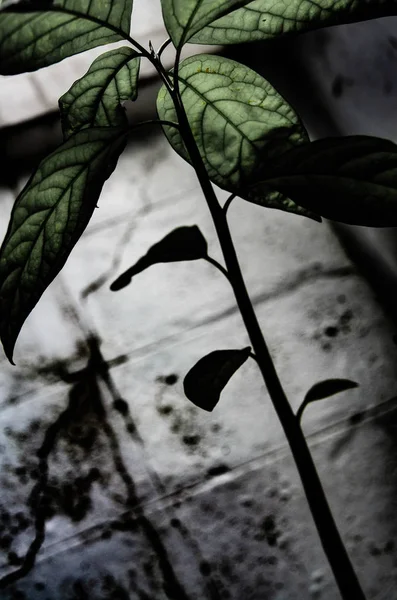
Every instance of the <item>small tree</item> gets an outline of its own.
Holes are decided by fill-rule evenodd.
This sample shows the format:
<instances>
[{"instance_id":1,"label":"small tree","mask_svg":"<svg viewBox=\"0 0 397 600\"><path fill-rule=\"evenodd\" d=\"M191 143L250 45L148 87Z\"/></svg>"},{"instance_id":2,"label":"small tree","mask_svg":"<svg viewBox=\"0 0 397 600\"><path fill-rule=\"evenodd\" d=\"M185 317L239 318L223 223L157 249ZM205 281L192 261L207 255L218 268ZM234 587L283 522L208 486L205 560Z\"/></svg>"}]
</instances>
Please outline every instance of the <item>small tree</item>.
<instances>
[{"instance_id":1,"label":"small tree","mask_svg":"<svg viewBox=\"0 0 397 600\"><path fill-rule=\"evenodd\" d=\"M335 524L300 425L303 410L309 403L358 385L348 380L333 379L321 382L309 390L297 414L293 412L282 387L245 286L227 221L227 209L235 196L268 208L283 210L320 221L323 217L340 222L375 227L397 225L397 147L390 141L366 136L326 139L310 142L299 116L266 80L242 64L214 55L197 55L181 62L181 51L186 43L236 44L307 31L322 27L397 14L397 0L221 0L161 0L165 25L170 37L158 51L144 47L129 36L133 0L45 0L12 2L0 1L0 74L7 75L40 69L70 56L111 42L124 41L125 45L101 55L59 101L64 143L42 161L15 202L8 230L0 252L0 334L6 355L12 363L15 342L26 318L62 267L89 222L106 179L111 175L133 127L129 127L122 103L137 98L141 58L150 61L163 83L156 102L159 119L149 122L162 127L171 145L195 170L217 232L224 259L224 266L207 255L207 243L197 226L177 228L148 250L147 254L110 286L116 291L129 284L131 278L154 263L206 259L216 266L229 281L253 347L238 349L218 349L201 359L184 378L185 395L196 405L211 412L227 382L250 356L257 362L292 451L318 532L344 600L361 600L365 598ZM163 50L171 43L175 48L174 68L168 73L161 62ZM218 200L213 183L232 194L223 207Z\"/></svg>"}]
</instances>

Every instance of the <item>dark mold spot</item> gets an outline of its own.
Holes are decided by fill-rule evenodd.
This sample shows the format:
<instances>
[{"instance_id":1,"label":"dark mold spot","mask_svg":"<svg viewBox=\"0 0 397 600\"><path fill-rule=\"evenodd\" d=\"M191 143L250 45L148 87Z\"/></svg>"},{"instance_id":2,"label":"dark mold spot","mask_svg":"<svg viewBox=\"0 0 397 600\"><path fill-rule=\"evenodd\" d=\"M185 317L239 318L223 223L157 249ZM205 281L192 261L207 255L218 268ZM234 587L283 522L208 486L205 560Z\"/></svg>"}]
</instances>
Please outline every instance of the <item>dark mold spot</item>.
<instances>
[{"instance_id":1,"label":"dark mold spot","mask_svg":"<svg viewBox=\"0 0 397 600\"><path fill-rule=\"evenodd\" d=\"M200 571L203 576L210 576L211 574L211 565L206 561L202 561L200 564Z\"/></svg>"},{"instance_id":2,"label":"dark mold spot","mask_svg":"<svg viewBox=\"0 0 397 600\"><path fill-rule=\"evenodd\" d=\"M365 412L358 412L360 413L356 413L350 416L349 420L349 424L353 426L354 425L356 425L362 422L365 416Z\"/></svg>"},{"instance_id":3,"label":"dark mold spot","mask_svg":"<svg viewBox=\"0 0 397 600\"><path fill-rule=\"evenodd\" d=\"M122 416L127 416L129 412L129 408L128 403L124 400L120 398L120 399L115 400L113 404L113 408L119 412Z\"/></svg>"},{"instance_id":4,"label":"dark mold spot","mask_svg":"<svg viewBox=\"0 0 397 600\"><path fill-rule=\"evenodd\" d=\"M27 474L27 470L26 467L22 467L21 465L21 467L17 467L15 470L15 474L18 476L25 476Z\"/></svg>"},{"instance_id":5,"label":"dark mold spot","mask_svg":"<svg viewBox=\"0 0 397 600\"><path fill-rule=\"evenodd\" d=\"M12 543L12 537L9 535L5 535L0 538L0 549L4 550L8 550L10 547Z\"/></svg>"},{"instance_id":6,"label":"dark mold spot","mask_svg":"<svg viewBox=\"0 0 397 600\"><path fill-rule=\"evenodd\" d=\"M208 469L207 474L208 477L214 477L219 476L226 473L230 471L230 468L225 464L221 464L216 466L215 466Z\"/></svg>"},{"instance_id":7,"label":"dark mold spot","mask_svg":"<svg viewBox=\"0 0 397 600\"><path fill-rule=\"evenodd\" d=\"M284 583L281 581L277 582L276 581L275 588L276 590L280 590L284 589Z\"/></svg>"},{"instance_id":8,"label":"dark mold spot","mask_svg":"<svg viewBox=\"0 0 397 600\"><path fill-rule=\"evenodd\" d=\"M47 515L52 512L54 513L58 511L67 516L74 522L78 522L84 519L92 507L92 501L90 495L92 483L97 479L98 473L94 469L92 478L92 469L86 477L77 477L74 481L62 483L60 486L47 486L47 497L45 503L43 497L43 505L48 504L45 508Z\"/></svg>"},{"instance_id":9,"label":"dark mold spot","mask_svg":"<svg viewBox=\"0 0 397 600\"><path fill-rule=\"evenodd\" d=\"M353 316L353 312L351 310L347 310L341 315L340 320L341 325L346 325L352 320Z\"/></svg>"},{"instance_id":10,"label":"dark mold spot","mask_svg":"<svg viewBox=\"0 0 397 600\"><path fill-rule=\"evenodd\" d=\"M101 537L101 539L106 540L110 539L112 536L112 531L108 529L106 529L102 532Z\"/></svg>"},{"instance_id":11,"label":"dark mold spot","mask_svg":"<svg viewBox=\"0 0 397 600\"><path fill-rule=\"evenodd\" d=\"M188 446L197 446L201 440L201 437L198 435L184 435L182 439L183 443Z\"/></svg>"},{"instance_id":12,"label":"dark mold spot","mask_svg":"<svg viewBox=\"0 0 397 600\"><path fill-rule=\"evenodd\" d=\"M243 507L250 508L254 505L254 500L251 498L244 498L241 503Z\"/></svg>"},{"instance_id":13,"label":"dark mold spot","mask_svg":"<svg viewBox=\"0 0 397 600\"><path fill-rule=\"evenodd\" d=\"M100 479L101 479L101 474L98 468L94 467L92 469L91 467L89 474L89 478L92 482L97 481Z\"/></svg>"},{"instance_id":14,"label":"dark mold spot","mask_svg":"<svg viewBox=\"0 0 397 600\"><path fill-rule=\"evenodd\" d=\"M172 520L171 518L170 525L174 528L179 529L181 527L181 523L179 519L175 518L173 518Z\"/></svg>"},{"instance_id":15,"label":"dark mold spot","mask_svg":"<svg viewBox=\"0 0 397 600\"><path fill-rule=\"evenodd\" d=\"M204 513L212 513L214 509L213 505L209 502L207 501L205 501L201 503L201 508Z\"/></svg>"},{"instance_id":16,"label":"dark mold spot","mask_svg":"<svg viewBox=\"0 0 397 600\"><path fill-rule=\"evenodd\" d=\"M324 331L325 335L328 337L334 338L335 337L338 335L338 331L337 327L333 326L328 326Z\"/></svg>"},{"instance_id":17,"label":"dark mold spot","mask_svg":"<svg viewBox=\"0 0 397 600\"><path fill-rule=\"evenodd\" d=\"M171 374L165 377L164 378L164 383L167 385L171 386L176 384L178 380L178 376L175 374Z\"/></svg>"},{"instance_id":18,"label":"dark mold spot","mask_svg":"<svg viewBox=\"0 0 397 600\"><path fill-rule=\"evenodd\" d=\"M261 525L261 529L260 533L255 536L255 539L260 541L260 540L264 539L268 542L269 546L276 546L278 538L280 534L276 527L274 516L272 514L267 516L266 516Z\"/></svg>"},{"instance_id":19,"label":"dark mold spot","mask_svg":"<svg viewBox=\"0 0 397 600\"><path fill-rule=\"evenodd\" d=\"M166 405L158 407L157 406L157 410L160 415L162 415L166 416L172 413L173 409L174 408L170 405Z\"/></svg>"},{"instance_id":20,"label":"dark mold spot","mask_svg":"<svg viewBox=\"0 0 397 600\"><path fill-rule=\"evenodd\" d=\"M335 78L332 85L332 93L334 97L339 98L343 95L346 86L350 86L354 83L352 79L346 77L340 74L335 77Z\"/></svg>"},{"instance_id":21,"label":"dark mold spot","mask_svg":"<svg viewBox=\"0 0 397 600\"><path fill-rule=\"evenodd\" d=\"M10 522L10 515L8 511L4 510L2 510L0 514L0 518L2 522L2 523L6 524Z\"/></svg>"},{"instance_id":22,"label":"dark mold spot","mask_svg":"<svg viewBox=\"0 0 397 600\"><path fill-rule=\"evenodd\" d=\"M381 551L379 547L374 544L371 544L369 551L372 556L377 556L381 555Z\"/></svg>"},{"instance_id":23,"label":"dark mold spot","mask_svg":"<svg viewBox=\"0 0 397 600\"><path fill-rule=\"evenodd\" d=\"M181 430L182 424L180 420L178 420L174 422L171 427L171 431L174 433L178 433Z\"/></svg>"},{"instance_id":24,"label":"dark mold spot","mask_svg":"<svg viewBox=\"0 0 397 600\"><path fill-rule=\"evenodd\" d=\"M35 590L39 591L43 591L44 590L46 586L45 585L43 582L36 582L34 585Z\"/></svg>"}]
</instances>

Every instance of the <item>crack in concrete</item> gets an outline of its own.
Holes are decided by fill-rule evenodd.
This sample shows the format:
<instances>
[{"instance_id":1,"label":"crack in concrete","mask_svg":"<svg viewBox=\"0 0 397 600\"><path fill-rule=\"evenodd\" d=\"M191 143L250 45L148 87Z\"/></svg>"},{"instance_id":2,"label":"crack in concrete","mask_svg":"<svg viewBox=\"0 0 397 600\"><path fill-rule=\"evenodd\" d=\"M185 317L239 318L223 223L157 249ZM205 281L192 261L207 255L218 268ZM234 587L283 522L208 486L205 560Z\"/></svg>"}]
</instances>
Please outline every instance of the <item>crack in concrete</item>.
<instances>
[{"instance_id":1,"label":"crack in concrete","mask_svg":"<svg viewBox=\"0 0 397 600\"><path fill-rule=\"evenodd\" d=\"M353 265L332 268L327 270L321 270L321 266L316 263L314 265L310 265L306 268L301 270L280 284L270 291L261 292L251 295L252 304L255 307L278 298L286 296L298 290L303 286L316 280L323 279L344 278L350 276L359 276ZM214 323L234 315L239 312L237 305L233 305L206 318L192 328L193 329Z\"/></svg>"}]
</instances>

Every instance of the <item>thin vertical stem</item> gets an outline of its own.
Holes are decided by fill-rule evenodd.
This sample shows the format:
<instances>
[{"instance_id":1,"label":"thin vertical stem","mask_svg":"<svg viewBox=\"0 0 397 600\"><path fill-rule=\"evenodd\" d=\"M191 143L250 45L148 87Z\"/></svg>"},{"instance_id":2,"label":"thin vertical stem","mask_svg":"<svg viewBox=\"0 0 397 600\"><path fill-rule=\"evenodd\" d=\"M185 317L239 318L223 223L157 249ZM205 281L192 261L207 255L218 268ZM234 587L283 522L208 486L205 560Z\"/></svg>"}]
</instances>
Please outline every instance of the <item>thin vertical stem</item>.
<instances>
[{"instance_id":1,"label":"thin vertical stem","mask_svg":"<svg viewBox=\"0 0 397 600\"><path fill-rule=\"evenodd\" d=\"M208 205L218 236L226 266L240 312L250 338L257 362L270 396L287 438L295 461L322 545L332 569L343 600L365 600L365 596L356 575L334 520L311 454L298 421L291 408L283 389L267 346L246 288L225 214L219 203L209 178L189 125L177 84L175 81L172 96L180 125L182 136Z\"/></svg>"}]
</instances>

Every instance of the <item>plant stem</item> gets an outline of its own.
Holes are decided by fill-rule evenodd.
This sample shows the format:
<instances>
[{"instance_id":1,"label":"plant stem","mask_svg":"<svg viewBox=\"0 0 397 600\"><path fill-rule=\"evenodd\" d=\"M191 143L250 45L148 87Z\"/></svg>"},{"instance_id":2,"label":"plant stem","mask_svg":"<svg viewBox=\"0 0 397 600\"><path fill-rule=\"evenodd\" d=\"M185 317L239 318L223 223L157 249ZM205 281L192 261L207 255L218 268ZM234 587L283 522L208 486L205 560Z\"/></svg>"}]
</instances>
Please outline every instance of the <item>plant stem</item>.
<instances>
[{"instance_id":1,"label":"plant stem","mask_svg":"<svg viewBox=\"0 0 397 600\"><path fill-rule=\"evenodd\" d=\"M175 128L179 130L180 128L178 123L175 123L171 121L156 119L150 119L152 120L141 121L137 123L135 123L129 126L129 131L132 132L143 127L154 125L166 126Z\"/></svg>"},{"instance_id":2,"label":"plant stem","mask_svg":"<svg viewBox=\"0 0 397 600\"><path fill-rule=\"evenodd\" d=\"M237 197L237 194L231 194L225 203L223 207L224 216L225 215L226 215L229 208L234 199Z\"/></svg>"},{"instance_id":3,"label":"plant stem","mask_svg":"<svg viewBox=\"0 0 397 600\"><path fill-rule=\"evenodd\" d=\"M177 84L174 80L174 91L172 95L180 126L180 131L199 181L213 219L236 300L253 348L257 362L276 412L280 420L291 449L323 548L331 566L343 600L366 600L334 520L312 457L298 420L292 410L281 384L246 288L225 214L218 201L192 133Z\"/></svg>"},{"instance_id":4,"label":"plant stem","mask_svg":"<svg viewBox=\"0 0 397 600\"><path fill-rule=\"evenodd\" d=\"M217 268L229 281L231 283L228 271L217 261L211 257L207 255L205 258L206 261L210 264Z\"/></svg>"},{"instance_id":5,"label":"plant stem","mask_svg":"<svg viewBox=\"0 0 397 600\"><path fill-rule=\"evenodd\" d=\"M298 421L300 425L301 423L303 413L308 404L308 403L305 399L301 404L298 409L296 413L296 418Z\"/></svg>"}]
</instances>

